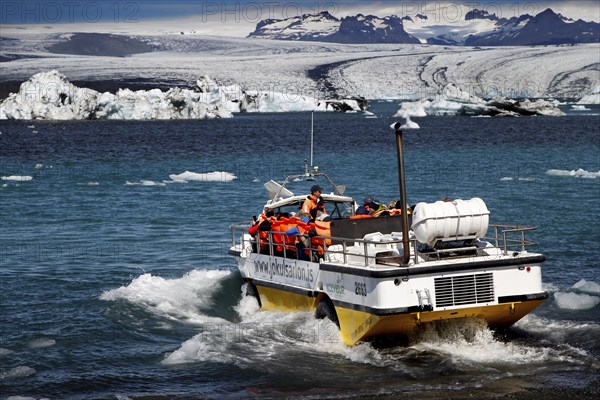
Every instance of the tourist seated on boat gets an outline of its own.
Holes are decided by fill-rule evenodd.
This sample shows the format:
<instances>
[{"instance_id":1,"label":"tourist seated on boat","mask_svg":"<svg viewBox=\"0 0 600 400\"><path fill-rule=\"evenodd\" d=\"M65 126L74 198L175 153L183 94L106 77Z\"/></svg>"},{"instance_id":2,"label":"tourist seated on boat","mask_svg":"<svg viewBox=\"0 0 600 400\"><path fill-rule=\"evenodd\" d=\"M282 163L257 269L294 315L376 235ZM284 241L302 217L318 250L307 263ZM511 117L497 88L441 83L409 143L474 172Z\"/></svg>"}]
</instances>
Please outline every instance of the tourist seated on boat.
<instances>
[{"instance_id":1,"label":"tourist seated on boat","mask_svg":"<svg viewBox=\"0 0 600 400\"><path fill-rule=\"evenodd\" d=\"M385 205L381 204L378 200L371 196L368 196L363 199L363 207L367 209L372 217L376 217L390 215Z\"/></svg>"},{"instance_id":2,"label":"tourist seated on boat","mask_svg":"<svg viewBox=\"0 0 600 400\"><path fill-rule=\"evenodd\" d=\"M351 216L350 219L357 219L370 218L372 217L368 209L363 206L360 206L356 209L355 214L356 215Z\"/></svg>"},{"instance_id":3,"label":"tourist seated on boat","mask_svg":"<svg viewBox=\"0 0 600 400\"><path fill-rule=\"evenodd\" d=\"M303 203L301 211L302 213L310 215L313 220L317 218L317 212L320 211L326 213L324 205L324 201L321 195L323 189L318 185L313 185L311 188L311 193Z\"/></svg>"},{"instance_id":4,"label":"tourist seated on boat","mask_svg":"<svg viewBox=\"0 0 600 400\"><path fill-rule=\"evenodd\" d=\"M401 215L402 213L402 204L400 200L393 200L388 203L388 209L389 215L393 216L396 215ZM412 214L412 210L411 206L407 203L406 205L407 209L407 214Z\"/></svg>"},{"instance_id":5,"label":"tourist seated on boat","mask_svg":"<svg viewBox=\"0 0 600 400\"><path fill-rule=\"evenodd\" d=\"M274 212L272 210L268 210L260 215L258 219L255 219L252 225L248 230L248 233L255 239L258 232L260 246L260 250L262 254L268 250L268 231L270 231L272 222L275 220ZM255 253L257 249L256 241L252 243L252 248Z\"/></svg>"}]
</instances>

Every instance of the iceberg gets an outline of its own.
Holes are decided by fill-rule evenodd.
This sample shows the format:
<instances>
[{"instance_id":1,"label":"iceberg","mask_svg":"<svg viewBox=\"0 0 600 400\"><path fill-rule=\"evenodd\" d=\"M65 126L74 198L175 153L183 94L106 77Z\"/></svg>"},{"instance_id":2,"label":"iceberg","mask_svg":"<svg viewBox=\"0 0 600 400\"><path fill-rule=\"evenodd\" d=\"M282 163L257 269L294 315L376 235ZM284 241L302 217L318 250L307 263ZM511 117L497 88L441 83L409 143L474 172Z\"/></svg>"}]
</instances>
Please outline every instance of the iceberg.
<instances>
[{"instance_id":1,"label":"iceberg","mask_svg":"<svg viewBox=\"0 0 600 400\"><path fill-rule=\"evenodd\" d=\"M578 104L600 104L600 85L599 85L595 87L595 88L591 93L582 97L577 103Z\"/></svg>"},{"instance_id":2,"label":"iceberg","mask_svg":"<svg viewBox=\"0 0 600 400\"><path fill-rule=\"evenodd\" d=\"M36 119L59 120L109 119L124 120L151 120L229 118L235 113L244 112L286 112L309 111L362 111L367 109L366 99L354 98L335 100L319 100L314 97L290 95L278 92L256 91L245 91L238 85L220 85L205 75L200 77L193 88L189 89L174 87L165 92L159 89L133 91L127 88L119 89L115 94L108 92L100 93L94 90L75 86L56 70L36 74L21 85L18 93L9 95L0 105L0 119L32 120Z\"/></svg>"},{"instance_id":3,"label":"iceberg","mask_svg":"<svg viewBox=\"0 0 600 400\"><path fill-rule=\"evenodd\" d=\"M487 101L462 89L457 84L448 84L432 99L424 99L412 102L403 102L396 116L403 116L401 112L416 113L420 114L410 116L443 115L461 115L478 116L482 115L495 116L545 115L560 116L565 115L558 107L557 103L548 101L541 99L534 101L526 99L522 101L518 101L501 97Z\"/></svg>"},{"instance_id":4,"label":"iceberg","mask_svg":"<svg viewBox=\"0 0 600 400\"><path fill-rule=\"evenodd\" d=\"M57 70L35 74L21 85L18 93L9 95L0 105L0 119L23 119L27 120L38 119L62 120L105 119L133 119L138 120L204 118L227 118L232 116L231 108L218 99L207 101L207 96L194 90L174 88L164 92L158 89L133 91L126 89L121 89L114 94L108 92L102 93L86 88L80 88L72 84Z\"/></svg>"}]
</instances>

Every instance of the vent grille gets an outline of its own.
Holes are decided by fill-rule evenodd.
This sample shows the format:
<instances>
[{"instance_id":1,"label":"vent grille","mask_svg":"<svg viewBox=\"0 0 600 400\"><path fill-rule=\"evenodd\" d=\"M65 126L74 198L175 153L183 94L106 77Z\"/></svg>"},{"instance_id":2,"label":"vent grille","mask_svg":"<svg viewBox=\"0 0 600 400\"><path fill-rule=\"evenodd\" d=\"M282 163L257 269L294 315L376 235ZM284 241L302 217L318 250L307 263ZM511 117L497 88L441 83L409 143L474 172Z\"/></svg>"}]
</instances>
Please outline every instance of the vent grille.
<instances>
[{"instance_id":1,"label":"vent grille","mask_svg":"<svg viewBox=\"0 0 600 400\"><path fill-rule=\"evenodd\" d=\"M494 298L493 273L485 273L487 274L457 276L451 277L437 278L434 280L435 284L435 291L436 307L444 307L493 302Z\"/></svg>"}]
</instances>

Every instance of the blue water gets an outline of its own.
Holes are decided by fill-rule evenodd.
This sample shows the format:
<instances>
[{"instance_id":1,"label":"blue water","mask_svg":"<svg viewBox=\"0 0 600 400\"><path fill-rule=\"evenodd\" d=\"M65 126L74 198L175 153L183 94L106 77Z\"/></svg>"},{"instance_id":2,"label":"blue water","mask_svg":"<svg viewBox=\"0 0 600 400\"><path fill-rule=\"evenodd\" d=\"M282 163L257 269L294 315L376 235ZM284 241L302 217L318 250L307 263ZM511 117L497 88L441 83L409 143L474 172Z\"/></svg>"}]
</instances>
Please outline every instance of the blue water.
<instances>
[{"instance_id":1,"label":"blue water","mask_svg":"<svg viewBox=\"0 0 600 400\"><path fill-rule=\"evenodd\" d=\"M327 321L316 321L308 314L260 313L241 294L241 279L226 251L231 241L229 225L257 214L267 197L262 183L304 170L302 161L309 156L310 114L243 114L227 120L144 122L102 121L68 122L0 122L0 176L32 176L31 181L0 180L0 397L19 396L56 399L145 398L245 398L385 396L437 398L442 393L474 398L516 390L559 387L575 392L597 379L600 366L599 248L600 236L600 119L597 115L504 119L498 118L430 117L417 119L422 129L405 133L408 196L411 203L449 198L483 197L492 214L492 222L538 226L531 237L547 257L542 273L550 298L531 315L506 332L492 332L474 322L433 328L403 345L379 347L367 344L345 349ZM315 114L315 163L357 199L371 194L386 202L398 197L397 165L393 130L388 129L397 105L376 102L372 107L379 119L368 119L360 114ZM222 171L237 175L234 181L167 183L169 175L188 171L199 173ZM575 171L581 169L586 177L551 175L548 170ZM307 183L298 183L298 190L307 190Z\"/></svg>"}]
</instances>

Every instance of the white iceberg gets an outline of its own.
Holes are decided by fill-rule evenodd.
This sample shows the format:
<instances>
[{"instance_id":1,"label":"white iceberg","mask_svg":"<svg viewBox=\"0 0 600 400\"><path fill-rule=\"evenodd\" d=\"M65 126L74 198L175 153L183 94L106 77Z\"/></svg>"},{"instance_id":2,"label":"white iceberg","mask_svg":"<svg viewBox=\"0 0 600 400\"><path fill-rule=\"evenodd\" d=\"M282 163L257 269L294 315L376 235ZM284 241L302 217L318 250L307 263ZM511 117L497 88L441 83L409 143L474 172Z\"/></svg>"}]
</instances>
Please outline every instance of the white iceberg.
<instances>
[{"instance_id":1,"label":"white iceberg","mask_svg":"<svg viewBox=\"0 0 600 400\"><path fill-rule=\"evenodd\" d=\"M303 96L272 91L245 91L238 85L220 85L205 75L200 77L192 89L172 88L165 92L159 89L133 91L129 89L120 89L115 93L100 93L91 89L80 88L72 84L59 72L55 70L36 74L21 85L18 93L12 94L0 103L0 119L21 119L25 120L40 119L63 120L104 119L135 120L202 119L209 118L228 118L239 112L287 112L310 111L365 111L368 105L363 98L352 98L336 100L321 100L308 96Z\"/></svg>"},{"instance_id":2,"label":"white iceberg","mask_svg":"<svg viewBox=\"0 0 600 400\"><path fill-rule=\"evenodd\" d=\"M543 115L560 116L565 114L558 108L557 103L540 99L535 101L531 101L527 99L519 102L515 100L503 98L498 98L488 101L482 99L475 95L463 90L457 84L447 84L433 99L426 99L410 102L403 102L396 116L403 116L400 112L418 112L419 115L410 114L410 116L443 115L462 115L477 116L481 115L498 116Z\"/></svg>"},{"instance_id":3,"label":"white iceberg","mask_svg":"<svg viewBox=\"0 0 600 400\"><path fill-rule=\"evenodd\" d=\"M9 95L0 105L0 119L40 119L63 120L104 119L132 119L136 120L179 119L227 118L232 116L231 107L222 103L221 98L214 98L203 93L188 89L174 88L164 92L158 89L134 91L127 89L121 89L115 94L106 92L102 93L86 88L80 88L70 83L62 74L54 70L36 74L21 85L18 93Z\"/></svg>"},{"instance_id":4,"label":"white iceberg","mask_svg":"<svg viewBox=\"0 0 600 400\"><path fill-rule=\"evenodd\" d=\"M238 178L233 173L227 172L216 171L208 173L198 173L187 171L180 174L174 174L168 175L174 183L183 183L191 181L210 182L229 182Z\"/></svg>"},{"instance_id":5,"label":"white iceberg","mask_svg":"<svg viewBox=\"0 0 600 400\"><path fill-rule=\"evenodd\" d=\"M586 170L580 168L576 170L565 170L551 169L546 171L546 175L557 176L563 176L579 178L588 179L593 179L600 178L600 171L594 172L590 172Z\"/></svg>"},{"instance_id":6,"label":"white iceberg","mask_svg":"<svg viewBox=\"0 0 600 400\"><path fill-rule=\"evenodd\" d=\"M595 88L591 93L582 97L577 103L578 104L600 104L600 85L599 85L595 87Z\"/></svg>"}]
</instances>

